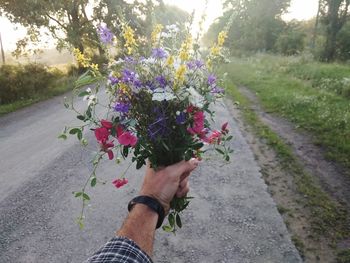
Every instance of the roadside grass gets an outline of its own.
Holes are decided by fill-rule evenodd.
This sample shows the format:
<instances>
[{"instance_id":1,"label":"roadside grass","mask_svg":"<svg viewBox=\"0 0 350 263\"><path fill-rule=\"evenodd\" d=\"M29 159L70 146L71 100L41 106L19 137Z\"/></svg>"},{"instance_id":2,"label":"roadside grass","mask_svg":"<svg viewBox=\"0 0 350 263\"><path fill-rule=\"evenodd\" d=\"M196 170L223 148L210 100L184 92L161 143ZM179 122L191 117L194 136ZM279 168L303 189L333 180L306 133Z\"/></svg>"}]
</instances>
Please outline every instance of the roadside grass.
<instances>
[{"instance_id":1,"label":"roadside grass","mask_svg":"<svg viewBox=\"0 0 350 263\"><path fill-rule=\"evenodd\" d=\"M224 66L223 70L228 73L233 83L247 86L257 94L265 110L276 113L288 119L295 124L297 128L301 128L306 130L313 134L315 139L314 143L324 147L326 151L328 159L342 163L345 167L350 168L350 100L344 96L340 95L331 88L317 88L311 83L327 79L331 76L335 78L342 79L350 71L343 66L337 64L333 65L320 65L321 73L317 71L317 66L321 63L316 63L298 62L297 58L285 58L267 55L258 55L255 57L244 59L233 58L231 63ZM309 67L309 72L316 72L305 77L303 71ZM323 76L327 75L327 78L318 77L320 73ZM297 67L298 63L303 66L299 70Z\"/></svg>"},{"instance_id":2,"label":"roadside grass","mask_svg":"<svg viewBox=\"0 0 350 263\"><path fill-rule=\"evenodd\" d=\"M0 116L17 110L28 106L38 102L41 101L48 99L55 96L60 95L68 91L73 89L75 79L77 78L73 76L66 76L57 80L50 86L45 89L45 91L41 91L40 93L36 93L32 94L31 98L21 99L18 100L14 102L6 104L1 104L0 107Z\"/></svg>"},{"instance_id":3,"label":"roadside grass","mask_svg":"<svg viewBox=\"0 0 350 263\"><path fill-rule=\"evenodd\" d=\"M282 167L292 175L297 191L301 194L298 202L302 202L311 212L312 215L311 228L317 237L326 236L332 240L332 245L336 244L337 240L349 235L346 225L347 221L347 212L339 205L332 200L318 185L309 174L304 171L303 167L292 152L291 148L284 143L282 139L267 126L261 122L259 118L251 108L252 104L245 96L240 93L233 79L229 79L226 83L226 88L228 95L234 102L238 104L243 118L244 122L250 126L257 137L263 139L269 147L275 151ZM294 236L293 241L301 254L303 254L304 246L301 240ZM286 208L283 208L285 213Z\"/></svg>"}]
</instances>

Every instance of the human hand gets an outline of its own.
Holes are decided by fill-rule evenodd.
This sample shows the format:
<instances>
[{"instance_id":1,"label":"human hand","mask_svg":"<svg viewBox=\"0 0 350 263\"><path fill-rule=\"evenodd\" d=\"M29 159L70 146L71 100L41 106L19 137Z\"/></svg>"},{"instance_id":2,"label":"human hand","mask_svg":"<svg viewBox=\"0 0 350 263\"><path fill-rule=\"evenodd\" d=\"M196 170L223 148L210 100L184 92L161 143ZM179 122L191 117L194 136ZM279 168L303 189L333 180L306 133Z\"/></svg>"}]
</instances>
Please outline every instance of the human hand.
<instances>
[{"instance_id":1,"label":"human hand","mask_svg":"<svg viewBox=\"0 0 350 263\"><path fill-rule=\"evenodd\" d=\"M189 184L188 177L193 170L198 166L199 162L197 159L192 159L189 161L182 161L173 165L162 168L155 171L148 163L144 180L143 185L141 189L140 194L152 197L156 199L161 203L164 208L166 214L169 212L171 199L172 200L176 194L177 197L184 197L189 191Z\"/></svg>"}]
</instances>

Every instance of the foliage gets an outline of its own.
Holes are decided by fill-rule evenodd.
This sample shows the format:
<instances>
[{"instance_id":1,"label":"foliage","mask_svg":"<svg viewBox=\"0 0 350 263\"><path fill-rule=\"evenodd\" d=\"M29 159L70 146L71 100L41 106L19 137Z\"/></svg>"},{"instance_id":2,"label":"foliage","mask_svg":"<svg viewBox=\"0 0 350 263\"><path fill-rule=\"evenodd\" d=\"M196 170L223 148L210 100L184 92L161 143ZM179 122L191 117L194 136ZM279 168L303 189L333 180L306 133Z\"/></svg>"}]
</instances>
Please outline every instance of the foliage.
<instances>
[{"instance_id":1,"label":"foliage","mask_svg":"<svg viewBox=\"0 0 350 263\"><path fill-rule=\"evenodd\" d=\"M284 55L290 56L291 55L295 55L302 52L304 50L305 44L304 45L305 34L300 26L300 24L295 21L291 21L293 22L288 23L286 27L283 31L278 37L277 41L276 42L276 48L278 52Z\"/></svg>"},{"instance_id":2,"label":"foliage","mask_svg":"<svg viewBox=\"0 0 350 263\"><path fill-rule=\"evenodd\" d=\"M241 49L251 51L270 51L274 50L275 44L279 34L281 33L284 28L284 23L280 17L289 5L290 0L280 0L276 1L262 0L245 0L241 1L237 0L228 0L224 2L225 10L224 15L217 20L210 28L205 38L208 43L210 43L213 36L218 32L218 28L227 23L231 16L233 15L233 25L228 34L228 40L226 45L231 49Z\"/></svg>"},{"instance_id":3,"label":"foliage","mask_svg":"<svg viewBox=\"0 0 350 263\"><path fill-rule=\"evenodd\" d=\"M3 65L0 69L0 100L1 104L11 103L18 100L32 98L39 93L46 93L46 89L53 85L59 79L63 77L63 75L60 71L56 70L53 71L40 64L31 63L33 64L19 65Z\"/></svg>"},{"instance_id":4,"label":"foliage","mask_svg":"<svg viewBox=\"0 0 350 263\"><path fill-rule=\"evenodd\" d=\"M232 79L236 82L247 86L256 91L267 110L280 114L294 123L298 127L306 130L313 134L315 139L315 143L325 147L328 159L337 161L346 167L350 168L350 140L349 136L350 124L350 110L349 99L339 95L334 91L330 91L331 88L321 88L318 86L312 86L311 81L319 82L322 76L329 76L342 78L342 74L346 74L347 67L335 64L331 65L311 62L305 63L302 57L294 57L287 58L266 55L252 57L246 60L233 60L230 71ZM301 75L305 70L312 79L305 78ZM323 68L320 76L318 68ZM338 72L342 67L343 73Z\"/></svg>"},{"instance_id":5,"label":"foliage","mask_svg":"<svg viewBox=\"0 0 350 263\"><path fill-rule=\"evenodd\" d=\"M322 55L322 59L325 61L333 61L336 57L336 48L337 38L339 33L345 24L347 20L349 13L348 11L350 2L347 0L319 0L320 5L321 21L326 27L326 41L323 54Z\"/></svg>"}]
</instances>

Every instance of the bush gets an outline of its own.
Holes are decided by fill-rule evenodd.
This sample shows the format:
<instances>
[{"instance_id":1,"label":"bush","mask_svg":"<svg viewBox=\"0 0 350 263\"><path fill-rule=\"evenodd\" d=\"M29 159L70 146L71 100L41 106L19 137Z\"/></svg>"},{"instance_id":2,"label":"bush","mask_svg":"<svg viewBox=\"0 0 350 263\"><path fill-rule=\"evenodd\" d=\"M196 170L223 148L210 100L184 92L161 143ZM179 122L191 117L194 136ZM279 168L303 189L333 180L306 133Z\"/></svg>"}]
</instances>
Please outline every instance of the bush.
<instances>
[{"instance_id":1,"label":"bush","mask_svg":"<svg viewBox=\"0 0 350 263\"><path fill-rule=\"evenodd\" d=\"M3 65L0 69L0 103L3 104L11 103L15 101L24 99L33 98L37 93L45 94L49 88L55 81L63 76L62 72L58 70L50 70L43 65L35 63L23 65Z\"/></svg>"}]
</instances>

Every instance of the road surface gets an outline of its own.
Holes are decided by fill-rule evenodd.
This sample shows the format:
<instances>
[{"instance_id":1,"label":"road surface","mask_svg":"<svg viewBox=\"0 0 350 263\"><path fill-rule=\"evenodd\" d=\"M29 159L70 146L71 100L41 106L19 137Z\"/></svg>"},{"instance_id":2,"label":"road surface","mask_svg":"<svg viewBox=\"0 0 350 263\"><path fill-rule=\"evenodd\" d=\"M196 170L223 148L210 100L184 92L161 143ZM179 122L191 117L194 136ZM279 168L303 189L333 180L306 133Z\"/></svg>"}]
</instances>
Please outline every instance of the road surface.
<instances>
[{"instance_id":1,"label":"road surface","mask_svg":"<svg viewBox=\"0 0 350 263\"><path fill-rule=\"evenodd\" d=\"M63 141L56 139L65 124L74 122L74 115L62 106L63 96L61 96L32 106L0 118L0 262L26 262L82 262L102 245L111 238L127 214L126 206L129 200L136 195L142 180L143 172L132 169L128 172L130 183L122 189L117 189L110 183L88 190L92 200L88 206L84 229L80 231L74 220L79 212L80 204L72 195L72 191L79 190L91 170L90 160L94 153L92 133L86 136L92 145L83 150L74 138ZM222 262L277 262L301 262L300 256L292 244L289 234L263 181L253 155L225 105L219 103L216 107L218 125L228 120L233 134L235 138L231 145L235 150L231 163L223 166L220 161L213 159L202 163L191 179L191 195L195 197L183 215L183 227L175 236L161 231L157 232L155 244L154 261L159 263L196 262L207 263ZM128 163L117 165L107 159L98 171L98 175L110 182L122 172ZM81 107L83 102L79 102L77 108Z\"/></svg>"}]
</instances>

